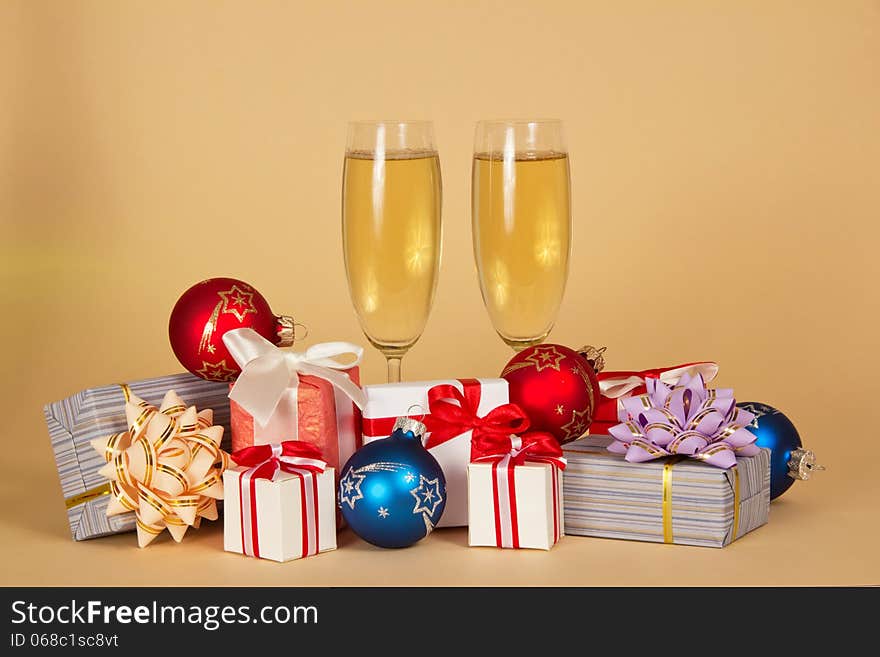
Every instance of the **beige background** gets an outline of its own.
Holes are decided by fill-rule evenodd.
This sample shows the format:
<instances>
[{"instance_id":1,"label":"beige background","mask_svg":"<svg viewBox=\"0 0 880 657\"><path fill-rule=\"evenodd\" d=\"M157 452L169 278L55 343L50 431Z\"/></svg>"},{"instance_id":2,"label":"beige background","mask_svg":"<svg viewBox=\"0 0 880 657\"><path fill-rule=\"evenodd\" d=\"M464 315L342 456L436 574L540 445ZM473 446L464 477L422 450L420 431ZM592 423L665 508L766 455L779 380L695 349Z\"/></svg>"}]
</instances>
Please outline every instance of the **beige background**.
<instances>
[{"instance_id":1,"label":"beige background","mask_svg":"<svg viewBox=\"0 0 880 657\"><path fill-rule=\"evenodd\" d=\"M305 583L710 584L880 584L876 430L870 423L876 403L880 168L880 5L876 2L311 2L1 2L0 7L0 329L3 347L0 580L4 583ZM565 120L572 163L574 239L570 282L552 341L609 345L608 365L619 370L714 358L721 364L720 385L736 387L738 398L768 401L786 411L829 470L774 503L769 525L722 551L569 537L549 554L466 549L462 530L437 532L416 549L383 553L343 533L339 552L283 567L223 553L219 526L193 532L181 546L165 540L139 552L131 535L79 544L70 541L40 406L87 387L179 371L166 337L168 313L188 285L214 274L240 276L264 292L277 312L291 313L311 328L311 340L363 340L349 302L341 255L339 193L346 120L358 118L409 117L435 120L444 178L444 254L436 302L425 334L403 363L407 378L496 375L511 354L494 333L481 303L470 246L469 178L473 122L482 117L555 115ZM371 349L363 369L368 383L382 380L383 360Z\"/></svg>"}]
</instances>

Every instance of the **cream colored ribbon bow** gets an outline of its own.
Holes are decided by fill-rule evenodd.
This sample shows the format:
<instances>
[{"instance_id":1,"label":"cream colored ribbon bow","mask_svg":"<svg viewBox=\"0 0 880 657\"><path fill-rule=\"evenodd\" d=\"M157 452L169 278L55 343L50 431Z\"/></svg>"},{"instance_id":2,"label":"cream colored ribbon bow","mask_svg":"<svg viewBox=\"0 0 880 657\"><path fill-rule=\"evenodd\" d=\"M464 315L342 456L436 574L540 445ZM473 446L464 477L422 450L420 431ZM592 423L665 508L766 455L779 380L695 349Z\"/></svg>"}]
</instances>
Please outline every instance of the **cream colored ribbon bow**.
<instances>
[{"instance_id":1,"label":"cream colored ribbon bow","mask_svg":"<svg viewBox=\"0 0 880 657\"><path fill-rule=\"evenodd\" d=\"M242 371L228 396L252 415L257 424L265 427L269 422L283 396L287 395L291 400L292 411L295 413L300 374L314 376L325 380L341 391L361 409L366 402L363 390L350 379L344 370L360 364L364 348L348 342L330 342L314 345L304 352L281 350L252 329L243 328L229 331L222 337L225 345ZM293 433L277 438L298 440L298 422L293 422L288 429ZM345 354L351 354L355 357L353 361L345 364L334 359Z\"/></svg>"},{"instance_id":2,"label":"cream colored ribbon bow","mask_svg":"<svg viewBox=\"0 0 880 657\"><path fill-rule=\"evenodd\" d=\"M108 462L98 473L111 480L111 498L107 510L108 516L134 511L137 517L138 547L148 546L166 527L175 541L180 542L189 527L198 527L202 518L214 521L218 517L216 500L223 498L222 474L228 463L228 455L219 447L223 433L223 426L213 425L213 410L197 411L195 406L187 406L174 391L169 390L158 409L132 394L124 406L129 430L92 440L91 444Z\"/></svg>"}]
</instances>

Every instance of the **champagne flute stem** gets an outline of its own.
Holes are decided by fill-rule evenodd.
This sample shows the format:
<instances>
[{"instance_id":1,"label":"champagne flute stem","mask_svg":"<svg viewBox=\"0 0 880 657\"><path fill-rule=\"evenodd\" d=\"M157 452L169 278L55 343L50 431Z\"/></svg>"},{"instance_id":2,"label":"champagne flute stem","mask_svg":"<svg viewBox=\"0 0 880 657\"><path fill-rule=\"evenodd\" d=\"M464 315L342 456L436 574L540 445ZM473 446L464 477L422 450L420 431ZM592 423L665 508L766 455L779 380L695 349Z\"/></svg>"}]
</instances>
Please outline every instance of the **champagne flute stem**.
<instances>
[{"instance_id":1,"label":"champagne flute stem","mask_svg":"<svg viewBox=\"0 0 880 657\"><path fill-rule=\"evenodd\" d=\"M402 359L398 356L386 356L388 374L387 379L388 383L397 383L401 381L401 365Z\"/></svg>"}]
</instances>

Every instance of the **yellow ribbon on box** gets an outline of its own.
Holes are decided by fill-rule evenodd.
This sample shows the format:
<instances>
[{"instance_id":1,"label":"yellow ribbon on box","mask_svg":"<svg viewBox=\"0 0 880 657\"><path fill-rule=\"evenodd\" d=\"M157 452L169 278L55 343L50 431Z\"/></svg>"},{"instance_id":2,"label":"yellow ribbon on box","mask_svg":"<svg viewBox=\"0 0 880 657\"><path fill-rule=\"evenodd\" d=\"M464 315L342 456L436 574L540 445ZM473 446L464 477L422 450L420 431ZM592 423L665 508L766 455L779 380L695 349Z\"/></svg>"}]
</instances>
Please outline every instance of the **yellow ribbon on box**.
<instances>
[{"instance_id":1,"label":"yellow ribbon on box","mask_svg":"<svg viewBox=\"0 0 880 657\"><path fill-rule=\"evenodd\" d=\"M145 547L167 527L175 541L180 541L189 527L198 527L202 518L217 519L216 500L223 498L222 473L228 465L228 455L219 447L224 427L213 425L213 413L209 408L198 412L195 406L188 407L173 390L167 392L160 407L156 408L131 393L127 385L122 384L128 430L91 441L92 446L108 461L99 473L109 479L109 493L113 496L107 507L107 516L136 511L139 547ZM81 504L83 497L106 494L101 486L76 496Z\"/></svg>"},{"instance_id":2,"label":"yellow ribbon on box","mask_svg":"<svg viewBox=\"0 0 880 657\"><path fill-rule=\"evenodd\" d=\"M664 465L662 476L662 519L664 543L673 543L672 512L672 470L674 466L687 458L686 456L677 456L669 459ZM740 474L738 468L735 464L731 469L733 473L734 507L733 527L732 540L736 540L738 534L740 510Z\"/></svg>"},{"instance_id":3,"label":"yellow ribbon on box","mask_svg":"<svg viewBox=\"0 0 880 657\"><path fill-rule=\"evenodd\" d=\"M111 493L111 486L109 482L87 490L65 499L65 505L67 509L89 502L100 497Z\"/></svg>"},{"instance_id":4,"label":"yellow ribbon on box","mask_svg":"<svg viewBox=\"0 0 880 657\"><path fill-rule=\"evenodd\" d=\"M738 533L740 509L740 474L737 466L736 465L732 468L734 475L734 510L733 529L732 540L736 540Z\"/></svg>"}]
</instances>

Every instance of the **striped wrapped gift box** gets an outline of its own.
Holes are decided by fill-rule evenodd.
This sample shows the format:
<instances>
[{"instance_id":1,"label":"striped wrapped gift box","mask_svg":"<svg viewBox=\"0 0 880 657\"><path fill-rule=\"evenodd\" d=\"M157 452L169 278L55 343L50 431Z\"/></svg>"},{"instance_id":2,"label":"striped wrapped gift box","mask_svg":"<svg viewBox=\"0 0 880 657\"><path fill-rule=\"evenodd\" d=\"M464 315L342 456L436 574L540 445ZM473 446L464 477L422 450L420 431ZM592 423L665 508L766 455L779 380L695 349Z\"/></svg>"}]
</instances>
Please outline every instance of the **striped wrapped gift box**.
<instances>
[{"instance_id":1,"label":"striped wrapped gift box","mask_svg":"<svg viewBox=\"0 0 880 657\"><path fill-rule=\"evenodd\" d=\"M767 522L769 513L770 451L763 448L758 456L739 458L735 467L725 470L691 459L670 458L642 463L628 463L622 456L608 452L606 448L612 439L607 436L590 436L565 445L564 454L567 460L563 487L565 534L703 546L722 547Z\"/></svg>"},{"instance_id":2,"label":"striped wrapped gift box","mask_svg":"<svg viewBox=\"0 0 880 657\"><path fill-rule=\"evenodd\" d=\"M105 463L104 457L89 445L92 439L127 430L125 411L125 393L122 385L109 385L82 391L64 400L45 405L44 411L67 510L69 524L74 540L81 540L135 530L135 515L130 513L106 517L109 487L107 480L97 473ZM166 391L174 389L187 404L197 406L198 410L210 408L214 411L214 424L225 426L223 448L228 449L230 440L229 419L228 383L210 382L185 373L127 383L131 393L159 407Z\"/></svg>"}]
</instances>

